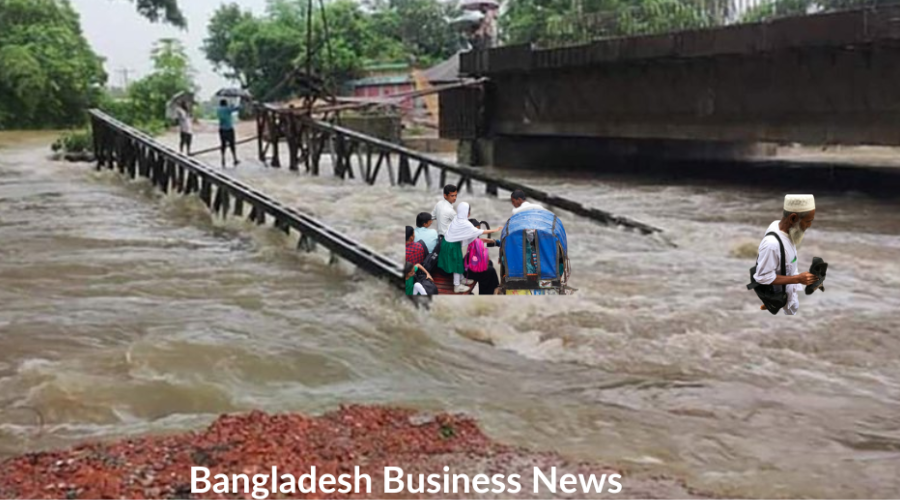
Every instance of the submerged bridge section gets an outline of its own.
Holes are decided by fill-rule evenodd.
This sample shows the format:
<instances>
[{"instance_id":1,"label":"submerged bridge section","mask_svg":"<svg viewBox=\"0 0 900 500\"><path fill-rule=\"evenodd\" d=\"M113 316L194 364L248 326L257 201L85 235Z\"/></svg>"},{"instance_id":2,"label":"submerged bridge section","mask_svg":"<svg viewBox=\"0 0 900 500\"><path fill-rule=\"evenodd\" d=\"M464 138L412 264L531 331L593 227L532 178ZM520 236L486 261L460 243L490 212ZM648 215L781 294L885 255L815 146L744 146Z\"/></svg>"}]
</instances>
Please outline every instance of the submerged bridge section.
<instances>
[{"instance_id":1,"label":"submerged bridge section","mask_svg":"<svg viewBox=\"0 0 900 500\"><path fill-rule=\"evenodd\" d=\"M603 40L571 47L539 49L524 44L462 54L461 73L490 78L483 90L457 89L442 95L442 136L474 143L485 164L545 166L564 155L569 161L596 162L597 157L653 152L664 157L720 158L741 155L746 145L763 141L820 144L900 145L900 5L780 19L768 22L650 36Z\"/></svg>"},{"instance_id":2,"label":"submerged bridge section","mask_svg":"<svg viewBox=\"0 0 900 500\"><path fill-rule=\"evenodd\" d=\"M439 189L450 181L463 190L471 192L473 181L481 182L487 195L498 196L500 188L506 191L522 190L530 200L538 201L549 207L562 209L593 220L635 231L647 235L661 232L661 229L595 208L584 206L580 203L488 173L481 169L454 164L421 153L347 128L313 118L300 110L265 105L257 107L258 151L260 162L279 168L282 162L280 143L287 146L287 165L290 170L299 171L301 166L311 175L319 175L324 164L330 163L333 175L342 179L359 179L371 185L382 175L386 175L392 186L415 186L421 181L426 187ZM432 173L437 174L437 179L432 179ZM331 162L322 162L327 157Z\"/></svg>"},{"instance_id":3,"label":"submerged bridge section","mask_svg":"<svg viewBox=\"0 0 900 500\"><path fill-rule=\"evenodd\" d=\"M403 289L404 283L401 266L311 217L281 203L245 184L157 142L147 135L97 110L92 110L91 115L97 169L113 169L130 178L145 178L164 193L196 194L215 216L245 217L259 226L271 221L277 229L289 234L293 231L299 235L298 250L312 252L320 245L330 251L333 263L339 256L372 275L387 281L399 289Z\"/></svg>"}]
</instances>

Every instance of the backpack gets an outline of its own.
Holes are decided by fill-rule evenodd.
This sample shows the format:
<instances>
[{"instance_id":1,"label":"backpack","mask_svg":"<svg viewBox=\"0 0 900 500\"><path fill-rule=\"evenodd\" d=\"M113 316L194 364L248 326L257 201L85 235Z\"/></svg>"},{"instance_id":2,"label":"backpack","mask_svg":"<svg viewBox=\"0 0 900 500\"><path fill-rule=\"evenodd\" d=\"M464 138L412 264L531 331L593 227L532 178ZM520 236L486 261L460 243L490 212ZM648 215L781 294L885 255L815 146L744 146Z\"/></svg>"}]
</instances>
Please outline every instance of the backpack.
<instances>
[{"instance_id":1,"label":"backpack","mask_svg":"<svg viewBox=\"0 0 900 500\"><path fill-rule=\"evenodd\" d=\"M444 238L440 237L435 245L434 249L431 253L427 253L427 245L426 248L426 256L421 265L430 273L432 272L436 266L439 257L441 244Z\"/></svg>"},{"instance_id":2,"label":"backpack","mask_svg":"<svg viewBox=\"0 0 900 500\"><path fill-rule=\"evenodd\" d=\"M414 278L415 282L422 285L427 295L439 295L439 290L436 284L432 281L427 278L425 273L421 269L416 272Z\"/></svg>"},{"instance_id":3,"label":"backpack","mask_svg":"<svg viewBox=\"0 0 900 500\"><path fill-rule=\"evenodd\" d=\"M775 291L774 286L757 283L754 277L756 273L758 265L758 257L757 259L757 265L750 269L751 283L747 285L747 290L754 290L765 306L768 311L773 315L777 315L780 310L786 306L788 300L787 295L786 286L782 286L782 291ZM786 277L785 251L783 243L780 237L774 232L770 232L765 235L770 235L775 236L780 248L781 262L781 275Z\"/></svg>"},{"instance_id":4,"label":"backpack","mask_svg":"<svg viewBox=\"0 0 900 500\"><path fill-rule=\"evenodd\" d=\"M464 262L466 270L477 273L483 272L488 269L489 255L484 242L480 239L476 239L469 245L467 254Z\"/></svg>"},{"instance_id":5,"label":"backpack","mask_svg":"<svg viewBox=\"0 0 900 500\"><path fill-rule=\"evenodd\" d=\"M427 246L423 241L419 240L414 242L414 244L419 246L422 251L423 254L426 258L429 254L427 248Z\"/></svg>"}]
</instances>

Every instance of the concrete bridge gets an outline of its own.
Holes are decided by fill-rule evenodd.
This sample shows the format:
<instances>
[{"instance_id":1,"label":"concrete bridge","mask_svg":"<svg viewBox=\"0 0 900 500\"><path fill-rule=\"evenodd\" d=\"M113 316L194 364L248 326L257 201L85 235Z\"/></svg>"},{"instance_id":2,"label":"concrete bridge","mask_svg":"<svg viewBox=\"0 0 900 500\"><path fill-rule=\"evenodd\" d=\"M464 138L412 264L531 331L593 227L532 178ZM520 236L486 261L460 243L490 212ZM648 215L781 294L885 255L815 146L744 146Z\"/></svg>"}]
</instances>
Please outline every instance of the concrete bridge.
<instances>
[{"instance_id":1,"label":"concrete bridge","mask_svg":"<svg viewBox=\"0 0 900 500\"><path fill-rule=\"evenodd\" d=\"M568 164L595 163L599 157L647 156L671 159L724 159L742 156L758 142L795 142L811 144L839 144L900 145L900 7L892 6L782 19L769 22L650 36L604 40L571 47L539 49L522 44L462 55L461 73L490 78L483 90L459 89L442 95L442 136L466 141L481 163L524 166L564 161Z\"/></svg>"}]
</instances>

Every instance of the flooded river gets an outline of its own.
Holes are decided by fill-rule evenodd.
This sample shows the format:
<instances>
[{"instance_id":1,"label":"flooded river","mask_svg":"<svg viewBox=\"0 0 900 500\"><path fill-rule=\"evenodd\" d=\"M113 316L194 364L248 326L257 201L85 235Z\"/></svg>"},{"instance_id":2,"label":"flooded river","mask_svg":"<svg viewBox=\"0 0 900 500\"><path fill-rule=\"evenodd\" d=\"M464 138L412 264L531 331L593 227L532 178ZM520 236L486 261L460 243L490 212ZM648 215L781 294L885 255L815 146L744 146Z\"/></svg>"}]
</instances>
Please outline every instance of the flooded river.
<instances>
[{"instance_id":1,"label":"flooded river","mask_svg":"<svg viewBox=\"0 0 900 500\"><path fill-rule=\"evenodd\" d=\"M533 186L663 228L677 249L662 240L604 227L559 211L568 233L576 295L569 297L448 297L436 299L430 312L414 309L400 294L344 265L329 268L326 254L296 254L278 232L233 221L212 221L198 200L160 196L145 184L46 159L51 135L0 135L0 456L65 445L85 439L198 428L220 413L248 410L322 412L343 403L378 403L465 412L477 417L490 435L502 441L623 466L638 475L664 473L685 478L691 486L724 495L761 496L888 497L900 491L900 207L851 195L817 197L817 218L801 249L801 268L817 255L830 262L826 292L802 298L799 316L769 315L745 287L756 247L768 224L779 217L783 192L644 183L508 172ZM248 161L233 173L285 202L309 212L399 262L403 257L401 229L440 198L422 187L393 188L264 169ZM510 216L510 202L486 197L479 191L459 198L473 205L473 216L497 226Z\"/></svg>"}]
</instances>

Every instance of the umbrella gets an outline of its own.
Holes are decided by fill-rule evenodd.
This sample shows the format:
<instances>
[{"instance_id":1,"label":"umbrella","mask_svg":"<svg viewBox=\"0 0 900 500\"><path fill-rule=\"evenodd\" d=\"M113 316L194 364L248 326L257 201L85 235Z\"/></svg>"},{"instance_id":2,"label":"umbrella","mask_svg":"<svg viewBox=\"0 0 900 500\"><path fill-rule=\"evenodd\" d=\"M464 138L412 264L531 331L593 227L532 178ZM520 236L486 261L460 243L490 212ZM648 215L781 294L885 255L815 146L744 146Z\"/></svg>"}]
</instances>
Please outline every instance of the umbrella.
<instances>
[{"instance_id":1,"label":"umbrella","mask_svg":"<svg viewBox=\"0 0 900 500\"><path fill-rule=\"evenodd\" d=\"M490 9L499 9L499 2L496 0L462 0L460 4L460 8L464 10L479 10L483 7Z\"/></svg>"},{"instance_id":2,"label":"umbrella","mask_svg":"<svg viewBox=\"0 0 900 500\"><path fill-rule=\"evenodd\" d=\"M458 17L451 20L449 24L454 27L470 28L479 25L483 20L485 16L482 12L470 10L468 11L464 11L463 14Z\"/></svg>"},{"instance_id":3,"label":"umbrella","mask_svg":"<svg viewBox=\"0 0 900 500\"><path fill-rule=\"evenodd\" d=\"M215 97L233 98L238 98L251 99L252 95L247 91L243 89L237 88L231 87L233 88L223 88L216 92Z\"/></svg>"},{"instance_id":4,"label":"umbrella","mask_svg":"<svg viewBox=\"0 0 900 500\"><path fill-rule=\"evenodd\" d=\"M168 119L175 119L177 116L177 108L181 106L181 104L185 102L190 106L194 103L194 96L192 92L183 91L176 94L166 102L166 115Z\"/></svg>"}]
</instances>

